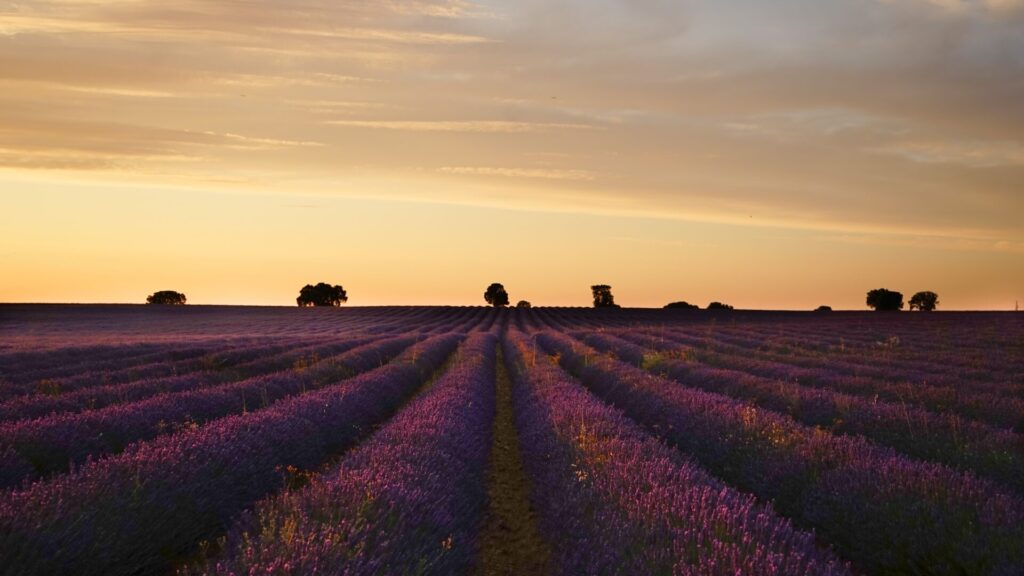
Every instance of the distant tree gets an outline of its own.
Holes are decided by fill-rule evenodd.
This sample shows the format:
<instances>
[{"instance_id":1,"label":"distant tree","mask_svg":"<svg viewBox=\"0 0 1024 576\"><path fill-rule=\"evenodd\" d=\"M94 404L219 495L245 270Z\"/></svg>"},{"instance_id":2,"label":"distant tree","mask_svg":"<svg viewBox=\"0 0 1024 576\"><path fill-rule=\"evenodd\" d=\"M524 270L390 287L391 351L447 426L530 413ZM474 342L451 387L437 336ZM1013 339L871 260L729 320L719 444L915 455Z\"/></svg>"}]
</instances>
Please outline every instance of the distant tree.
<instances>
[{"instance_id":1,"label":"distant tree","mask_svg":"<svg viewBox=\"0 0 1024 576\"><path fill-rule=\"evenodd\" d=\"M611 292L611 286L607 285L593 285L591 287L593 298L595 308L620 308L614 301L614 298Z\"/></svg>"},{"instance_id":2,"label":"distant tree","mask_svg":"<svg viewBox=\"0 0 1024 576\"><path fill-rule=\"evenodd\" d=\"M484 294L484 298L487 303L495 307L501 307L509 305L509 295L501 283L492 283L486 290Z\"/></svg>"},{"instance_id":3,"label":"distant tree","mask_svg":"<svg viewBox=\"0 0 1024 576\"><path fill-rule=\"evenodd\" d=\"M714 301L707 306L707 310L734 310L733 306L726 304L720 302Z\"/></svg>"},{"instance_id":4,"label":"distant tree","mask_svg":"<svg viewBox=\"0 0 1024 576\"><path fill-rule=\"evenodd\" d=\"M695 310L700 309L698 305L691 304L685 301L678 301L667 304L663 307L666 309L676 309Z\"/></svg>"},{"instance_id":5,"label":"distant tree","mask_svg":"<svg viewBox=\"0 0 1024 576\"><path fill-rule=\"evenodd\" d=\"M166 290L156 292L148 296L146 300L147 304L170 305L182 305L186 304L186 296L182 293L170 290Z\"/></svg>"},{"instance_id":6,"label":"distant tree","mask_svg":"<svg viewBox=\"0 0 1024 576\"><path fill-rule=\"evenodd\" d=\"M306 284L300 291L300 295L296 299L298 306L303 307L315 306L319 307L324 306L338 306L347 301L347 294L343 287L339 285L332 285L322 282L315 285Z\"/></svg>"},{"instance_id":7,"label":"distant tree","mask_svg":"<svg viewBox=\"0 0 1024 576\"><path fill-rule=\"evenodd\" d=\"M938 304L938 296L936 293L929 291L922 291L914 294L909 301L909 306L910 310L929 311L934 311Z\"/></svg>"},{"instance_id":8,"label":"distant tree","mask_svg":"<svg viewBox=\"0 0 1024 576\"><path fill-rule=\"evenodd\" d=\"M832 312L833 310L830 306L826 305L822 305L813 310L816 312Z\"/></svg>"},{"instance_id":9,"label":"distant tree","mask_svg":"<svg viewBox=\"0 0 1024 576\"><path fill-rule=\"evenodd\" d=\"M868 306L873 308L877 311L896 311L900 310L904 307L903 294L896 291L891 291L884 288L872 289L867 293L866 302Z\"/></svg>"},{"instance_id":10,"label":"distant tree","mask_svg":"<svg viewBox=\"0 0 1024 576\"><path fill-rule=\"evenodd\" d=\"M532 306L530 302L525 300L521 300L516 303L516 308L531 308Z\"/></svg>"}]
</instances>

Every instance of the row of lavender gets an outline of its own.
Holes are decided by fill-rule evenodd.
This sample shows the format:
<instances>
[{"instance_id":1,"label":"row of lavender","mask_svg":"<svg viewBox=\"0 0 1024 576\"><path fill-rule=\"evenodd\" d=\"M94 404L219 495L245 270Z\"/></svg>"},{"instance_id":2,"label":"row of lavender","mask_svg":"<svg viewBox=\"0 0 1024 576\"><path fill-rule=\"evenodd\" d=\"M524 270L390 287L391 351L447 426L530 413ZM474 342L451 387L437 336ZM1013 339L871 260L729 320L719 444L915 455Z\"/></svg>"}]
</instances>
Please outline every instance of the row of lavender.
<instances>
[{"instance_id":1,"label":"row of lavender","mask_svg":"<svg viewBox=\"0 0 1024 576\"><path fill-rule=\"evenodd\" d=\"M1005 346L1021 328L1012 315L977 315L957 315L950 319L944 317L934 317L904 325L900 320L890 320L870 331L852 332L839 321L832 325L802 322L769 327L748 327L745 331L755 334L759 339L780 350L804 349L819 350L855 348L859 352L873 352L897 356L905 363L919 369L935 369L935 355L943 356L943 367L966 369L968 374L998 374L1009 375L1024 369L1024 358ZM879 343L901 343L905 341L913 345L882 348Z\"/></svg>"},{"instance_id":2,"label":"row of lavender","mask_svg":"<svg viewBox=\"0 0 1024 576\"><path fill-rule=\"evenodd\" d=\"M222 552L198 565L184 568L181 573L212 574L466 574L476 561L476 540L486 503L484 479L491 442L491 425L495 408L494 394L496 337L488 332L471 335L458 351L451 367L395 418L333 468L315 477L308 485L264 501L239 520L229 534Z\"/></svg>"},{"instance_id":3,"label":"row of lavender","mask_svg":"<svg viewBox=\"0 0 1024 576\"><path fill-rule=\"evenodd\" d=\"M1024 333L1024 323L1014 314L948 314L926 315L847 314L827 315L763 313L699 314L679 314L672 311L635 310L597 312L580 310L533 309L519 316L524 328L537 329L548 327L562 331L583 330L630 330L640 327L656 328L660 331L680 332L714 346L724 345L765 352L816 356L827 355L837 362L836 369L848 368L859 373L881 373L893 369L977 384L1015 380L1016 385L1024 385L1024 354L1019 345Z\"/></svg>"},{"instance_id":4,"label":"row of lavender","mask_svg":"<svg viewBox=\"0 0 1024 576\"><path fill-rule=\"evenodd\" d=\"M413 330L423 333L440 328L447 330L458 324L475 325L496 314L493 310L482 308L390 308L337 311L329 310L290 310L291 314L281 317L274 325L258 327L250 309L234 312L234 319L220 338L203 333L200 327L202 320L193 314L180 319L176 324L181 332L190 329L196 333L153 341L154 334L121 335L117 342L101 345L74 345L81 337L90 337L94 325L69 322L60 331L67 343L61 346L0 353L0 400L13 396L35 392L40 382L49 382L66 390L73 390L93 382L118 383L145 377L165 376L168 372L199 368L214 359L207 356L234 350L245 353L256 346L285 344L294 347L359 333L373 334L404 333ZM29 329L27 334L11 334L13 340L32 336Z\"/></svg>"},{"instance_id":5,"label":"row of lavender","mask_svg":"<svg viewBox=\"0 0 1024 576\"><path fill-rule=\"evenodd\" d=\"M705 325L679 325L671 327L616 329L602 331L640 344L654 352L684 353L686 359L708 365L811 386L835 389L847 394L872 399L876 397L903 405L907 404L942 413L948 412L999 427L1024 431L1024 369L1000 379L973 380L955 370L949 371L946 360L957 351L956 347L933 359L928 370L906 367L906 362L873 358L858 351L824 354L797 352L782 354L766 349L755 324L746 323L731 327L727 333L715 328L713 336L702 331L713 331ZM1012 347L1012 331L1003 347ZM817 325L805 320L805 329L812 329ZM1024 356L1024 347L1017 355Z\"/></svg>"},{"instance_id":6,"label":"row of lavender","mask_svg":"<svg viewBox=\"0 0 1024 576\"><path fill-rule=\"evenodd\" d=\"M194 427L225 416L259 409L285 398L335 383L356 374L379 366L415 342L415 337L400 336L375 342L355 339L335 344L332 355L305 368L294 368L223 385L161 394L143 400L75 413L59 413L44 417L7 423L0 426L0 488L9 487L24 481L62 472L91 458L118 453L131 443L150 439L188 427Z\"/></svg>"},{"instance_id":7,"label":"row of lavender","mask_svg":"<svg viewBox=\"0 0 1024 576\"><path fill-rule=\"evenodd\" d=\"M212 350L208 347L197 348L203 355L184 361L173 361L166 358L173 348L158 353L165 361L132 366L131 357L122 361L128 366L115 370L104 370L96 367L108 365L106 361L85 364L79 367L82 372L65 377L37 381L35 386L45 385L40 393L23 393L0 403L0 422L29 419L57 413L81 412L145 399L159 394L189 391L292 368L301 368L317 362L325 355L330 356L355 345L374 340L373 336L359 336L359 332L340 338L321 339L311 344L303 340L276 340L270 344L246 344L235 341ZM486 314L478 310L459 323L459 317L404 327L402 333L426 334L468 329L483 321ZM392 331L366 330L366 333L385 335ZM177 350L189 350L190 344L184 341ZM8 386L8 391L18 386Z\"/></svg>"},{"instance_id":8,"label":"row of lavender","mask_svg":"<svg viewBox=\"0 0 1024 576\"><path fill-rule=\"evenodd\" d=\"M529 363L536 355L522 335L511 335L504 347L515 379L514 397L517 420L544 532L554 553L548 572L555 574L618 573L733 574L737 573L846 574L849 569L832 554L817 547L812 536L794 528L763 505L712 478L592 396L554 365ZM461 574L470 572L479 554L476 541L485 504L484 480L494 408L495 338L481 333L465 342L453 366L422 396L333 469L316 476L308 485L262 502L236 523L220 553L179 571L184 574Z\"/></svg>"},{"instance_id":9,"label":"row of lavender","mask_svg":"<svg viewBox=\"0 0 1024 576\"><path fill-rule=\"evenodd\" d=\"M0 501L0 574L133 574L163 572L192 555L201 541L218 535L226 524L258 500L281 489L293 474L314 470L327 458L351 446L370 433L375 425L387 418L442 365L462 337L438 334L416 344L388 364L364 374L280 401L264 409L226 417L130 446L120 454L91 462L76 470L7 494Z\"/></svg>"},{"instance_id":10,"label":"row of lavender","mask_svg":"<svg viewBox=\"0 0 1024 576\"><path fill-rule=\"evenodd\" d=\"M840 436L799 424L790 418L718 395L679 385L603 355L561 334L545 331L537 339L594 392L684 452L691 455L715 475L764 500L772 500L779 512L812 529L859 567L872 573L1013 574L1024 571L1024 503L1021 498L977 477L934 464L916 461L855 436Z\"/></svg>"},{"instance_id":11,"label":"row of lavender","mask_svg":"<svg viewBox=\"0 0 1024 576\"><path fill-rule=\"evenodd\" d=\"M892 336L867 348L842 347L829 350L809 350L803 347L774 347L765 344L765 337L747 325L726 334L717 334L711 338L703 334L695 334L692 329L682 330L678 328L658 331L659 336L686 343L702 353L727 356L756 354L760 358L788 363L807 368L826 368L833 373L873 378L906 380L928 386L956 386L969 388L973 392L1024 392L1024 381L1020 381L1020 372L1003 365L1000 369L980 369L957 366L955 361L965 354L958 344L947 345L930 353L928 362L915 361L902 355L902 349L917 347L921 339L926 339L928 334L917 334L914 339L894 340Z\"/></svg>"},{"instance_id":12,"label":"row of lavender","mask_svg":"<svg viewBox=\"0 0 1024 576\"><path fill-rule=\"evenodd\" d=\"M841 393L831 390L803 386L785 379L765 378L738 371L711 367L663 354L651 354L649 350L623 339L606 334L584 334L581 340L601 351L607 351L628 362L692 387L749 401L755 405L787 415L806 425L824 427L834 433L860 435L914 457L940 462L998 480L1018 491L1024 492L1024 441L1019 434L961 418L953 414L940 414L916 407ZM668 347L669 352L679 352L678 348Z\"/></svg>"},{"instance_id":13,"label":"row of lavender","mask_svg":"<svg viewBox=\"0 0 1024 576\"><path fill-rule=\"evenodd\" d=\"M300 343L260 346L223 353L217 352L204 355L201 365L195 369L179 368L173 376L133 378L119 383L106 383L70 390L61 385L54 390L60 393L26 394L0 403L0 422L34 418L56 413L78 412L97 409L116 404L137 401L162 393L185 391L244 379L315 362L321 358L343 351L351 337L308 345Z\"/></svg>"},{"instance_id":14,"label":"row of lavender","mask_svg":"<svg viewBox=\"0 0 1024 576\"><path fill-rule=\"evenodd\" d=\"M187 417L117 454L6 495L0 501L0 556L13 559L0 573L146 573L183 565L182 573L466 573L475 561L494 399L494 336L476 335L463 345L450 369L394 419L336 465L320 468L324 461L358 442L392 413L442 364L444 354L424 349L456 345L443 336L420 343L387 366L356 377L329 368L337 359L300 354L288 373L321 375L277 401L231 409L227 418L210 417L204 426ZM984 481L943 468L909 460L866 442L813 430L773 412L751 408L715 394L705 394L619 363L554 332L539 337L601 400L552 363L524 335L512 331L504 346L514 380L516 416L542 530L552 549L551 573L847 573L850 569L800 528L813 528L859 571L1014 574L1024 566L1020 499ZM650 338L637 331L616 332L619 339L599 334L580 335L633 362L664 372L677 357L636 346ZM496 319L521 322L518 313L465 315L462 322L418 330L411 340L436 331L499 329ZM193 565L200 541L223 533L231 525L223 550ZM709 382L729 390L728 378L745 377L700 366ZM772 402L772 387L755 378L752 397ZM814 391L799 387L786 392L813 407ZM191 392L211 392L243 382L201 384ZM753 497L757 496L793 518L798 528ZM871 465L890 486L872 487ZM72 408L74 418L102 411ZM403 339L391 337L372 342L370 347ZM607 403L623 407L631 420Z\"/></svg>"},{"instance_id":15,"label":"row of lavender","mask_svg":"<svg viewBox=\"0 0 1024 576\"><path fill-rule=\"evenodd\" d=\"M677 351L684 347L688 357L711 366L742 371L761 376L868 397L878 396L884 399L917 405L939 412L951 412L1000 427L1024 430L1024 402L1018 389L1024 386L1013 381L989 382L980 388L964 380L937 377L934 373L904 369L893 365L886 368L877 365L844 369L845 360L834 356L818 357L773 354L747 348L737 348L708 350L688 337L675 333L662 332L657 335L639 330L611 332L638 344L659 351Z\"/></svg>"},{"instance_id":16,"label":"row of lavender","mask_svg":"<svg viewBox=\"0 0 1024 576\"><path fill-rule=\"evenodd\" d=\"M514 397L525 465L533 477L533 499L541 515L541 530L553 547L552 574L846 574L849 569L831 553L817 547L811 534L800 531L751 496L733 490L651 436L607 404L602 403L551 362L522 334L512 333L506 349L515 384Z\"/></svg>"}]
</instances>

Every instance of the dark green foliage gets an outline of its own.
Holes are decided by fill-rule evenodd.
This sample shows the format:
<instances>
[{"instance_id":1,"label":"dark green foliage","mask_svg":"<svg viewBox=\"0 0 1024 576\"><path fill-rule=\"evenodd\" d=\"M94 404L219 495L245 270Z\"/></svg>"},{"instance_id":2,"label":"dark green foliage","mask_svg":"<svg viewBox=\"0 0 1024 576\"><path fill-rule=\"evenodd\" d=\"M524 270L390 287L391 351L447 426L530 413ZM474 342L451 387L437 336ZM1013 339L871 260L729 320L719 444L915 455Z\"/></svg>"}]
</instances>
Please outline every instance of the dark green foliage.
<instances>
[{"instance_id":1,"label":"dark green foliage","mask_svg":"<svg viewBox=\"0 0 1024 576\"><path fill-rule=\"evenodd\" d=\"M166 290L156 292L146 298L147 304L170 305L182 305L186 304L186 296L182 293L170 290Z\"/></svg>"},{"instance_id":2,"label":"dark green foliage","mask_svg":"<svg viewBox=\"0 0 1024 576\"><path fill-rule=\"evenodd\" d=\"M343 287L339 285L332 285L322 282L315 285L306 284L300 291L300 295L296 298L299 307L318 306L338 306L347 301L347 294Z\"/></svg>"},{"instance_id":3,"label":"dark green foliage","mask_svg":"<svg viewBox=\"0 0 1024 576\"><path fill-rule=\"evenodd\" d=\"M900 310L904 307L903 294L899 292L888 290L884 288L872 289L867 293L866 302L868 306L873 308L877 311L896 311Z\"/></svg>"},{"instance_id":4,"label":"dark green foliage","mask_svg":"<svg viewBox=\"0 0 1024 576\"><path fill-rule=\"evenodd\" d=\"M501 307L509 305L509 295L501 283L492 283L487 289L484 294L484 298L487 303L495 307Z\"/></svg>"},{"instance_id":5,"label":"dark green foliage","mask_svg":"<svg viewBox=\"0 0 1024 576\"><path fill-rule=\"evenodd\" d=\"M926 312L935 310L938 304L938 296L935 292L927 291L922 291L914 294L909 301L909 306L910 310L917 310Z\"/></svg>"},{"instance_id":6,"label":"dark green foliage","mask_svg":"<svg viewBox=\"0 0 1024 576\"><path fill-rule=\"evenodd\" d=\"M591 288L593 296L595 308L620 308L614 301L614 298L611 292L611 286L607 285L593 285Z\"/></svg>"}]
</instances>

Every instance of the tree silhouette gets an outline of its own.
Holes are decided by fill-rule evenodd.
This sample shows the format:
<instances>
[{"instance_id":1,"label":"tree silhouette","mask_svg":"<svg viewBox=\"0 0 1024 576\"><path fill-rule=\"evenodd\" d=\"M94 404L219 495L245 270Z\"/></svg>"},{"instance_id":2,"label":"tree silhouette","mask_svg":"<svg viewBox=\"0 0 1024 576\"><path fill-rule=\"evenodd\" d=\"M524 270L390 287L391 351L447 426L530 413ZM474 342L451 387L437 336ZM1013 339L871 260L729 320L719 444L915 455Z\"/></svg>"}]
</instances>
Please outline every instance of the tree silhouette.
<instances>
[{"instance_id":1,"label":"tree silhouette","mask_svg":"<svg viewBox=\"0 0 1024 576\"><path fill-rule=\"evenodd\" d=\"M903 294L896 291L891 291L884 288L872 289L867 293L866 302L868 306L873 308L877 311L897 311L902 309L904 305Z\"/></svg>"},{"instance_id":2,"label":"tree silhouette","mask_svg":"<svg viewBox=\"0 0 1024 576\"><path fill-rule=\"evenodd\" d=\"M614 301L614 298L611 292L611 286L607 285L593 285L591 287L595 308L620 308Z\"/></svg>"},{"instance_id":3,"label":"tree silhouette","mask_svg":"<svg viewBox=\"0 0 1024 576\"><path fill-rule=\"evenodd\" d=\"M813 310L816 312L832 312L833 310L830 306L826 305L822 305Z\"/></svg>"},{"instance_id":4,"label":"tree silhouette","mask_svg":"<svg viewBox=\"0 0 1024 576\"><path fill-rule=\"evenodd\" d=\"M300 290L300 294L296 299L298 306L302 307L317 306L338 306L347 301L347 294L343 287L339 285L332 285L322 282L315 285L308 284Z\"/></svg>"},{"instance_id":5,"label":"tree silhouette","mask_svg":"<svg viewBox=\"0 0 1024 576\"><path fill-rule=\"evenodd\" d=\"M720 302L714 301L707 306L707 310L734 310L733 306L726 304Z\"/></svg>"},{"instance_id":6,"label":"tree silhouette","mask_svg":"<svg viewBox=\"0 0 1024 576\"><path fill-rule=\"evenodd\" d=\"M509 305L509 295L501 283L493 283L489 285L484 294L484 298L487 303L495 307L501 307Z\"/></svg>"},{"instance_id":7,"label":"tree silhouette","mask_svg":"<svg viewBox=\"0 0 1024 576\"><path fill-rule=\"evenodd\" d=\"M678 301L667 304L663 307L666 309L676 309L695 310L700 309L698 305L691 304L685 301Z\"/></svg>"},{"instance_id":8,"label":"tree silhouette","mask_svg":"<svg viewBox=\"0 0 1024 576\"><path fill-rule=\"evenodd\" d=\"M934 311L938 304L938 296L935 292L927 291L922 291L914 294L909 301L909 306L910 310L916 310L928 312L930 311Z\"/></svg>"},{"instance_id":9,"label":"tree silhouette","mask_svg":"<svg viewBox=\"0 0 1024 576\"><path fill-rule=\"evenodd\" d=\"M516 308L531 308L532 306L530 302L525 300L521 300L516 303Z\"/></svg>"},{"instance_id":10,"label":"tree silhouette","mask_svg":"<svg viewBox=\"0 0 1024 576\"><path fill-rule=\"evenodd\" d=\"M186 296L182 293L170 290L166 290L156 292L148 296L146 300L147 304L168 305L182 305L186 304Z\"/></svg>"}]
</instances>

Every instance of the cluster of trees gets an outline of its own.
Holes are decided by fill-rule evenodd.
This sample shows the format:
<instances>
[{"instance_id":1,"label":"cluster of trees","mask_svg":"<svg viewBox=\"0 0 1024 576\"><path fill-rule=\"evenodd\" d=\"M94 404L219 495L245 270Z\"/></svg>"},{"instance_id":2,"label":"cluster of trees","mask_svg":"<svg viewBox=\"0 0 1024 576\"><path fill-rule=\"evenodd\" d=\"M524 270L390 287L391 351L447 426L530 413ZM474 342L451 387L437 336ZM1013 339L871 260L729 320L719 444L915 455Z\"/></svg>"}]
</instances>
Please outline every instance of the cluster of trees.
<instances>
[{"instance_id":1,"label":"cluster of trees","mask_svg":"<svg viewBox=\"0 0 1024 576\"><path fill-rule=\"evenodd\" d=\"M315 285L307 284L301 289L296 301L299 307L318 306L339 306L348 300L347 293L342 286L321 282ZM866 301L867 305L877 311L896 311L904 309L904 298L901 292L880 288L868 291ZM909 310L932 311L936 309L939 302L937 293L930 291L922 291L914 294L909 301ZM162 290L154 293L147 297L146 304L171 305L183 305L187 302L185 294L171 290ZM600 284L591 286L594 308L620 308L615 302L609 285ZM497 307L508 306L510 301L508 293L501 283L491 283L484 292L484 299L487 304ZM698 310L699 306L683 301L678 301L664 305L666 309ZM715 301L707 306L706 310L733 310L733 306ZM532 304L524 299L516 303L516 308L530 308ZM822 305L815 309L816 312L832 312L831 306Z\"/></svg>"},{"instance_id":2,"label":"cluster of trees","mask_svg":"<svg viewBox=\"0 0 1024 576\"><path fill-rule=\"evenodd\" d=\"M332 285L322 282L315 285L306 284L300 291L300 293L296 300L299 307L303 307L318 306L339 306L348 300L346 291L341 285Z\"/></svg>"},{"instance_id":3,"label":"cluster of trees","mask_svg":"<svg viewBox=\"0 0 1024 576\"><path fill-rule=\"evenodd\" d=\"M185 305L187 300L185 294L171 290L164 290L162 291L157 291L146 298L147 304L168 305Z\"/></svg>"},{"instance_id":4,"label":"cluster of trees","mask_svg":"<svg viewBox=\"0 0 1024 576\"><path fill-rule=\"evenodd\" d=\"M510 301L509 296L504 286L500 283L493 283L488 286L483 295L485 302L490 305L496 307L508 306ZM615 304L613 296L611 292L611 286L607 285L592 285L591 289L595 308L619 308L619 305ZM532 306L530 302L525 300L519 300L516 305L517 308L529 308Z\"/></svg>"},{"instance_id":5,"label":"cluster of trees","mask_svg":"<svg viewBox=\"0 0 1024 576\"><path fill-rule=\"evenodd\" d=\"M879 288L868 291L866 299L867 305L877 311L898 311L904 308L904 298L902 292L894 291L883 288ZM930 291L922 291L914 294L909 301L909 309L928 312L935 310L939 302L937 293Z\"/></svg>"},{"instance_id":6,"label":"cluster of trees","mask_svg":"<svg viewBox=\"0 0 1024 576\"><path fill-rule=\"evenodd\" d=\"M685 301L678 301L667 304L663 307L667 309L699 310L701 308L697 305L691 304ZM734 310L733 306L716 301L708 303L707 310Z\"/></svg>"}]
</instances>

